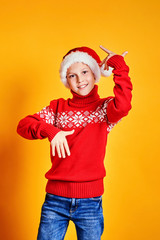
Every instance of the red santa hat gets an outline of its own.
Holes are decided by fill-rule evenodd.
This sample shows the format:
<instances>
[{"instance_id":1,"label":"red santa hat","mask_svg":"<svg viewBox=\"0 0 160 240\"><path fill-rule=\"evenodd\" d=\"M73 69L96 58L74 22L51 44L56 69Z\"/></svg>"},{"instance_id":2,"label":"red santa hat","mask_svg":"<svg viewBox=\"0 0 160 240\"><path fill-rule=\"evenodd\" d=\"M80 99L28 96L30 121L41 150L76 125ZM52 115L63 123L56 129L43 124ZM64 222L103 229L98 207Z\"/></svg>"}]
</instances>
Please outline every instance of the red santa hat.
<instances>
[{"instance_id":1,"label":"red santa hat","mask_svg":"<svg viewBox=\"0 0 160 240\"><path fill-rule=\"evenodd\" d=\"M93 73L95 77L95 82L98 82L101 76L105 76L107 77L111 75L112 73L113 68L109 67L109 70L104 70L104 63L100 68L100 65L99 65L101 62L100 58L95 51L90 48L86 47L78 47L80 48L75 48L70 50L63 58L60 68L60 77L65 86L69 88L69 86L67 80L67 70L72 64L77 62L81 62L89 66Z\"/></svg>"}]
</instances>

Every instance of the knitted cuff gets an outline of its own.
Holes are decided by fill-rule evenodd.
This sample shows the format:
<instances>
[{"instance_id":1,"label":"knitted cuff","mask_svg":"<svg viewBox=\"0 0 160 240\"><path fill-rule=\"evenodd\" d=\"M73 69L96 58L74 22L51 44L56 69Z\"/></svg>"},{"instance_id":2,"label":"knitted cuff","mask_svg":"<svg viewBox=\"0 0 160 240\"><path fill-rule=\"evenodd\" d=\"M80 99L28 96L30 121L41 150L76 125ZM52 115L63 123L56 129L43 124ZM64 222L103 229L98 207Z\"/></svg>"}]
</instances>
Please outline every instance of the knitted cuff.
<instances>
[{"instance_id":1,"label":"knitted cuff","mask_svg":"<svg viewBox=\"0 0 160 240\"><path fill-rule=\"evenodd\" d=\"M41 133L44 137L48 137L49 141L51 142L54 137L57 133L61 131L61 129L57 128L50 124L44 123L42 129L41 128Z\"/></svg>"},{"instance_id":2,"label":"knitted cuff","mask_svg":"<svg viewBox=\"0 0 160 240\"><path fill-rule=\"evenodd\" d=\"M107 60L107 65L115 69L119 69L123 67L126 67L127 66L125 62L123 57L120 55L115 55L111 57L110 57L108 61Z\"/></svg>"}]
</instances>

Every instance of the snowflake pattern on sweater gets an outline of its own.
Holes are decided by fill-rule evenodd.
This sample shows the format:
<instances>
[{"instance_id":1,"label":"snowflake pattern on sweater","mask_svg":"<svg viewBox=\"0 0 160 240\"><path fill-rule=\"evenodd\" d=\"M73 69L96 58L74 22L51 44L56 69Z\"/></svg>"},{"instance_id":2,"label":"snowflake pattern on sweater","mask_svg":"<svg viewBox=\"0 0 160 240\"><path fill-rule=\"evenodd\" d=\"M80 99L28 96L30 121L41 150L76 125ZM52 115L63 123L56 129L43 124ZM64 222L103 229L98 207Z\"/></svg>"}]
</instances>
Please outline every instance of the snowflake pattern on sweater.
<instances>
[{"instance_id":1,"label":"snowflake pattern on sweater","mask_svg":"<svg viewBox=\"0 0 160 240\"><path fill-rule=\"evenodd\" d=\"M104 101L104 103L102 105L98 106L96 110L94 111L85 111L81 110L75 111L77 110L71 111L67 111L55 114L52 109L48 106L49 107L44 107L41 111L37 113L43 121L44 121L49 124L51 124L55 126L60 129L64 129L66 127L73 128L73 129L78 127L82 128L87 126L87 124L92 124L106 122L108 123L107 130L109 133L112 129L117 123L109 123L107 119L107 108L108 104L112 99L111 97L111 99Z\"/></svg>"}]
</instances>

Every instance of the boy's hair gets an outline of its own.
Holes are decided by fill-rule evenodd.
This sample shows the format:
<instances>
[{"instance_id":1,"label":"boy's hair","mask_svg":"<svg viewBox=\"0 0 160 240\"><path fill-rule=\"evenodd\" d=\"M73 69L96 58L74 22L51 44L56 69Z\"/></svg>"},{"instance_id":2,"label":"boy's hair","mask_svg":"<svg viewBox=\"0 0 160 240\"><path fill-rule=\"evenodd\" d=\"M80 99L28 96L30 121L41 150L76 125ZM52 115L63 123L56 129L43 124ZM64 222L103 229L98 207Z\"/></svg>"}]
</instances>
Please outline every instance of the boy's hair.
<instances>
[{"instance_id":1,"label":"boy's hair","mask_svg":"<svg viewBox=\"0 0 160 240\"><path fill-rule=\"evenodd\" d=\"M81 62L89 66L93 73L95 77L95 82L98 82L101 76L110 76L112 73L113 68L109 67L109 70L104 70L104 64L100 67L99 65L101 62L100 58L94 50L90 48L86 47L79 47L77 48L71 49L63 58L60 68L60 76L61 80L65 86L69 88L69 87L66 76L67 74L67 70L72 64L77 62Z\"/></svg>"}]
</instances>

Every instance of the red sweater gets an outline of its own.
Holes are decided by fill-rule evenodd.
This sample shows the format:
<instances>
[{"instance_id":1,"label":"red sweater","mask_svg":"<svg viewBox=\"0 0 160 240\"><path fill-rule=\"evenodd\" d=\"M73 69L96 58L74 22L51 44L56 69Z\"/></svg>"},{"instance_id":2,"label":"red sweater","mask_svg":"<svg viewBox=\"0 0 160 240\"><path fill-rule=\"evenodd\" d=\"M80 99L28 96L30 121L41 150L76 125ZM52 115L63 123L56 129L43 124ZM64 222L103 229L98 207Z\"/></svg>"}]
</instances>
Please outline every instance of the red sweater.
<instances>
[{"instance_id":1,"label":"red sweater","mask_svg":"<svg viewBox=\"0 0 160 240\"><path fill-rule=\"evenodd\" d=\"M46 190L49 193L61 196L75 198L84 198L95 197L103 194L104 190L103 185L103 179L106 174L104 164L104 160L108 134L113 127L122 117L126 116L131 108L131 96L132 85L128 75L129 69L125 62L123 57L119 55L115 55L108 60L107 64L113 68L115 86L114 87L114 92L115 96L101 99L98 94L98 88L97 84L87 96L81 96L71 91L73 98L66 100L62 98L51 101L49 106L45 107L39 112L33 115L30 115L21 120L17 128L17 132L23 137L29 139L42 139L48 137L50 142L58 132L62 130L66 131L76 129L72 135L67 136L67 139L71 154L65 158L59 158L57 153L55 157L51 156L52 167L45 175L48 180Z\"/></svg>"}]
</instances>

